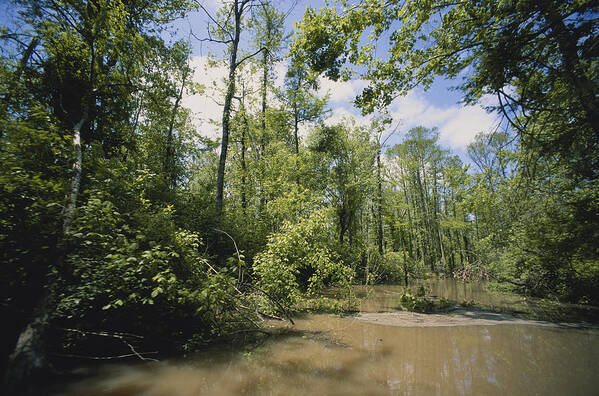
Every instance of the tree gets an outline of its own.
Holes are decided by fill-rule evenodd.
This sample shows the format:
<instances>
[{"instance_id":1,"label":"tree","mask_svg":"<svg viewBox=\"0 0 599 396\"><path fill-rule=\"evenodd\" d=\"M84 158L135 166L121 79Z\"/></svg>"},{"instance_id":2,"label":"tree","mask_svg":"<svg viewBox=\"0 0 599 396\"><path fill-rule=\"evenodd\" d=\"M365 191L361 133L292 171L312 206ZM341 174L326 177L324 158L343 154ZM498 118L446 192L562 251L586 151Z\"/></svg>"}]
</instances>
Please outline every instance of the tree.
<instances>
[{"instance_id":1,"label":"tree","mask_svg":"<svg viewBox=\"0 0 599 396\"><path fill-rule=\"evenodd\" d=\"M38 374L47 368L45 349L48 320L56 304L58 279L73 275L67 258L70 248L69 243L72 237L71 227L75 220L85 169L92 170L98 162L85 167L84 158L93 157L88 151L101 151L106 158L115 157L126 148L131 148L134 134L130 122L135 104L131 93L143 90L146 81L142 69L145 54L167 48L159 36L162 23L182 13L184 2L175 0L157 2L139 1L130 2L86 1L75 0L64 2L24 0L17 2L23 22L33 39L27 47L15 72L22 77L15 89L30 89L30 98L15 106L13 99L4 98L3 106L5 110L3 127L14 140L1 142L15 151L12 146L25 125L31 130L39 129L42 134L48 131L64 138L71 138L73 158L66 203L61 214L62 231L57 235L58 250L55 256L39 262L47 265L36 270L44 274L38 282L28 286L45 290L39 297L30 322L20 334L10 358L6 377L10 388L28 382L33 387ZM65 201L54 196L45 204L58 206ZM19 37L19 33L5 35L3 39ZM31 168L22 167L24 174L30 172Z\"/></svg>"},{"instance_id":2,"label":"tree","mask_svg":"<svg viewBox=\"0 0 599 396\"><path fill-rule=\"evenodd\" d=\"M324 108L328 98L319 98L313 91L318 90L318 84L317 75L308 71L298 60L292 60L289 68L285 77L285 90L282 96L291 108L293 125L294 149L296 156L299 156L300 139L299 134L299 127L301 123L321 120L325 113ZM300 183L298 174L297 179L297 185Z\"/></svg>"},{"instance_id":3,"label":"tree","mask_svg":"<svg viewBox=\"0 0 599 396\"><path fill-rule=\"evenodd\" d=\"M376 157L376 170L377 190L376 195L377 217L377 242L379 254L383 256L383 222L382 218L383 204L383 184L382 175L381 152L386 141L394 132L393 132L386 137L385 141L381 142L381 139L387 125L389 125L392 120L388 118L374 118L370 127L375 133Z\"/></svg>"},{"instance_id":4,"label":"tree","mask_svg":"<svg viewBox=\"0 0 599 396\"><path fill-rule=\"evenodd\" d=\"M578 273L591 280L596 264L589 258L596 252L588 243L588 235L594 235L599 223L598 206L591 203L599 188L599 72L597 57L598 7L595 1L489 1L440 3L400 0L382 3L373 0L352 4L345 2L339 7L325 7L318 11L309 8L300 26L302 33L293 44L293 52L318 72L325 72L331 79L348 78L357 72L371 84L355 99L365 113L386 107L395 97L417 86L429 87L437 75L452 78L465 74L464 82L460 85L466 103L478 102L484 95L495 96L497 103L487 108L503 115L504 128L517 134L520 153L517 168L523 184L553 186L547 199L537 196L548 205L546 225L565 221L572 232L569 238L537 229L548 237L540 244L554 250L558 244L570 252L564 262L586 262ZM389 49L386 56L378 57L376 41L389 39ZM556 280L555 271L542 270L526 275ZM529 258L541 263L542 250L527 248ZM530 230L537 228L532 216L527 216L525 221ZM561 176L556 178L540 170L549 168ZM475 213L475 230L479 233L481 224ZM539 239L529 238L530 243L538 246ZM557 290L556 281L545 290ZM566 205L552 205L561 198ZM502 227L492 222L494 228Z\"/></svg>"},{"instance_id":5,"label":"tree","mask_svg":"<svg viewBox=\"0 0 599 396\"><path fill-rule=\"evenodd\" d=\"M357 101L366 113L385 106L398 94L404 94L417 85L429 86L437 75L454 78L467 69L469 74L461 86L467 102L475 102L484 94L496 95L499 103L494 108L503 114L528 146L542 145L547 155L558 153L563 159L580 156L584 163L573 167L573 171L586 177L597 178L596 172L582 169L599 169L595 155L599 138L599 95L596 45L599 26L596 3L592 1L491 1L452 3L425 3L409 0L396 0L383 4L373 0L354 4L344 3L342 10L330 7L319 10L309 9L299 27L302 33L294 42L294 51L314 69L334 79L349 77L349 71L342 67L347 63L365 67L362 77L370 81L370 85L358 96ZM375 42L388 36L390 45L387 58L377 57ZM528 128L530 120L543 120L537 129ZM369 30L369 41L362 43L362 33ZM548 130L544 125L555 125Z\"/></svg>"},{"instance_id":6,"label":"tree","mask_svg":"<svg viewBox=\"0 0 599 396\"><path fill-rule=\"evenodd\" d=\"M261 137L260 148L263 153L266 143L266 124L267 96L268 88L271 84L272 76L272 68L275 62L279 60L280 56L279 54L285 41L284 32L284 25L285 15L277 11L270 3L262 2L257 8L250 22L250 27L253 31L253 36L254 46L256 50L261 50L262 54L259 64L261 71L261 85L260 89L261 97L261 115L260 122L262 135Z\"/></svg>"},{"instance_id":7,"label":"tree","mask_svg":"<svg viewBox=\"0 0 599 396\"><path fill-rule=\"evenodd\" d=\"M226 44L227 46L227 57L228 69L227 86L223 104L221 148L217 175L216 192L216 218L217 224L220 223L223 206L224 182L227 154L229 144L230 124L232 108L232 103L235 93L236 78L237 69L245 61L263 51L265 48L260 48L256 51L238 59L239 53L239 47L245 15L255 5L253 0L234 0L220 9L217 18L213 17L199 2L198 4L206 13L210 18L213 24L209 28L209 41Z\"/></svg>"},{"instance_id":8,"label":"tree","mask_svg":"<svg viewBox=\"0 0 599 396\"><path fill-rule=\"evenodd\" d=\"M395 146L387 151L390 161L389 177L394 187L399 213L404 212L399 217L397 229L403 250L408 252L410 260L419 260L423 266L434 272L453 272L455 265L454 251L458 251L464 265L465 250L461 245L461 240L469 237L463 232L467 226L464 212L460 210L459 188L465 188L468 179L464 177L465 171L459 159L450 157L438 144L439 135L436 129L428 129L421 126L409 130L402 143Z\"/></svg>"},{"instance_id":9,"label":"tree","mask_svg":"<svg viewBox=\"0 0 599 396\"><path fill-rule=\"evenodd\" d=\"M349 245L352 245L355 232L355 224L359 210L366 199L372 179L372 166L375 160L374 149L370 142L368 134L364 129L353 125L338 124L331 126L322 126L316 129L310 137L309 148L315 156L315 160L323 190L327 192L326 197L334 204L338 220L339 244L345 243L347 233Z\"/></svg>"}]
</instances>

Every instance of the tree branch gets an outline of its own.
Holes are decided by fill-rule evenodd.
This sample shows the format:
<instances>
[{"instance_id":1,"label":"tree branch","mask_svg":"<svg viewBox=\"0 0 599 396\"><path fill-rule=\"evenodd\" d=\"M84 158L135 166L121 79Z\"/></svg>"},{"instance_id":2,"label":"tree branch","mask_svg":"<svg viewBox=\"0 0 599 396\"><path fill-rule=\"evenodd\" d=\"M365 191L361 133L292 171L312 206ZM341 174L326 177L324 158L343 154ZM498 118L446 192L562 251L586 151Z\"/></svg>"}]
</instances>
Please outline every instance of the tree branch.
<instances>
[{"instance_id":1,"label":"tree branch","mask_svg":"<svg viewBox=\"0 0 599 396\"><path fill-rule=\"evenodd\" d=\"M244 61L260 53L261 52L266 50L267 49L263 47L253 53L246 56L236 63L235 66L236 67L240 66Z\"/></svg>"},{"instance_id":2,"label":"tree branch","mask_svg":"<svg viewBox=\"0 0 599 396\"><path fill-rule=\"evenodd\" d=\"M209 18L223 33L228 35L229 36L231 41L233 41L233 37L230 32L227 31L210 13L200 2L196 2L196 3L204 12Z\"/></svg>"},{"instance_id":3,"label":"tree branch","mask_svg":"<svg viewBox=\"0 0 599 396\"><path fill-rule=\"evenodd\" d=\"M82 356L72 355L69 357L74 357L87 358L97 360L106 360L111 359L128 357L135 356L144 361L158 361L157 359L149 358L142 356L142 354L155 353L159 352L137 352L132 344L127 341L127 338L132 338L143 339L143 337L138 335L131 334L125 333L112 333L104 332L86 331L78 329L68 328L61 328L62 330L70 332L75 332L81 334L85 336L92 335L111 338L119 339L130 349L132 353L124 355L120 355L116 357L86 357ZM68 357L70 356L64 355Z\"/></svg>"}]
</instances>

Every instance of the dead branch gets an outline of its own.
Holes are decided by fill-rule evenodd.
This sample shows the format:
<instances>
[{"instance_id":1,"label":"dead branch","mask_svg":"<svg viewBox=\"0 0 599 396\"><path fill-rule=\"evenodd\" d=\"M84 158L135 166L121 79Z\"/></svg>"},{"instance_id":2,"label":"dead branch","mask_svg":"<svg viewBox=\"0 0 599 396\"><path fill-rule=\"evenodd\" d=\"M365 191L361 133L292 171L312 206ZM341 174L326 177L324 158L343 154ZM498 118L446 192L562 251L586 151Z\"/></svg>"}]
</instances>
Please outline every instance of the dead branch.
<instances>
[{"instance_id":1,"label":"dead branch","mask_svg":"<svg viewBox=\"0 0 599 396\"><path fill-rule=\"evenodd\" d=\"M235 67L237 67L241 65L242 63L248 59L253 57L261 52L266 50L266 48L260 48L260 49L244 57L238 62L235 65Z\"/></svg>"},{"instance_id":2,"label":"dead branch","mask_svg":"<svg viewBox=\"0 0 599 396\"><path fill-rule=\"evenodd\" d=\"M135 356L139 356L139 354L157 354L159 351L152 351L150 352L144 352L132 354L126 354L114 356L88 356L72 354L68 354L54 353L52 354L53 356L70 358L84 359L91 360L109 360L122 359ZM159 361L159 360L146 358L145 360Z\"/></svg>"},{"instance_id":3,"label":"dead branch","mask_svg":"<svg viewBox=\"0 0 599 396\"><path fill-rule=\"evenodd\" d=\"M278 316L273 315L265 313L261 311L258 311L258 314L267 318L282 321L286 320L285 319Z\"/></svg>"},{"instance_id":4,"label":"dead branch","mask_svg":"<svg viewBox=\"0 0 599 396\"><path fill-rule=\"evenodd\" d=\"M256 290L260 292L264 295L279 308L290 322L293 326L295 324L289 313L285 307L278 301L272 297L265 291L257 286L250 284L249 285L249 286Z\"/></svg>"},{"instance_id":5,"label":"dead branch","mask_svg":"<svg viewBox=\"0 0 599 396\"><path fill-rule=\"evenodd\" d=\"M239 250L237 245L236 242L231 235L226 232L222 230L218 229L213 229L218 232L222 233L229 237L232 241L234 245L238 258L239 266L238 283L240 283L243 281L243 277L242 268L243 263L241 259Z\"/></svg>"},{"instance_id":6,"label":"dead branch","mask_svg":"<svg viewBox=\"0 0 599 396\"><path fill-rule=\"evenodd\" d=\"M134 347L131 343L126 340L129 338L143 339L142 336L126 333L114 333L104 332L86 331L78 329L68 328L59 328L65 331L78 333L85 336L91 335L112 338L119 339L131 350L132 354L128 354L128 356L135 356L144 361L158 361L158 360L151 358L144 357L142 353L137 352ZM126 356L124 355L118 355L121 356Z\"/></svg>"},{"instance_id":7,"label":"dead branch","mask_svg":"<svg viewBox=\"0 0 599 396\"><path fill-rule=\"evenodd\" d=\"M253 329L242 329L234 331L229 333L229 335L241 333L254 332L262 333L266 335L272 335L271 333L267 331L260 328L255 328Z\"/></svg>"}]
</instances>

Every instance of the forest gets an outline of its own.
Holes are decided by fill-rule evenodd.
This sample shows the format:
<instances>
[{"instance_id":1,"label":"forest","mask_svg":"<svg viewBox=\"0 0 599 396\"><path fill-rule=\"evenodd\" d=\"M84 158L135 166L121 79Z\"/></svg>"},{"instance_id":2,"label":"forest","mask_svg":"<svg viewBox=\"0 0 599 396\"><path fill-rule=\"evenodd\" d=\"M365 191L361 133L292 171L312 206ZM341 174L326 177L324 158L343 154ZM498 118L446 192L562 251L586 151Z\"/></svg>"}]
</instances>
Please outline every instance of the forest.
<instances>
[{"instance_id":1,"label":"forest","mask_svg":"<svg viewBox=\"0 0 599 396\"><path fill-rule=\"evenodd\" d=\"M254 330L259 331L261 317L291 320L301 309L329 309L343 304L322 294L332 289L351 294L352 285L403 284L433 276L492 281L516 293L567 303L599 306L599 8L595 1L533 0L446 2L407 0L332 1L320 8L307 7L292 33L284 27L291 2L271 0L225 0L215 12L204 0L5 0L3 7L12 11L0 20L0 310L3 326L1 371L8 394L43 381L66 361L101 356L149 360L182 355ZM442 144L438 129L421 126L405 129L386 112L391 101L417 87L429 87L437 77L452 79L466 105L493 97L486 109L500 120L494 130L481 131L466 149L467 159ZM214 83L221 112L218 119L197 124L184 99L191 95L207 95L211 87L195 82L191 48L201 41L218 47L212 65L226 70L226 77ZM326 122L333 107L318 91L323 77L337 82L360 78L368 83L353 103L369 120L366 125L350 117L335 123ZM173 26L191 15L200 15L209 25L193 27L193 35L182 37ZM218 127L218 137L211 137L199 125ZM276 83L279 64L286 68L281 84Z\"/></svg>"}]
</instances>

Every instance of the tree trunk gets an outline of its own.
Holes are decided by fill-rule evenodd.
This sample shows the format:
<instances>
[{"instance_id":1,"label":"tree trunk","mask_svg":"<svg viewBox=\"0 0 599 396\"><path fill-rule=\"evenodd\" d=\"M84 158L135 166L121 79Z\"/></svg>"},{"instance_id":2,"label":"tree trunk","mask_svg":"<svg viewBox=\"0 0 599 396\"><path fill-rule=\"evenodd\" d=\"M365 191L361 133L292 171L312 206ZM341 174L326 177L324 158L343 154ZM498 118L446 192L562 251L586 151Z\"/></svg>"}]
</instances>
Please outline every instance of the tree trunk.
<instances>
[{"instance_id":1,"label":"tree trunk","mask_svg":"<svg viewBox=\"0 0 599 396\"><path fill-rule=\"evenodd\" d=\"M382 256L383 254L383 234L382 211L382 190L381 167L381 159L380 161L381 150L380 145L377 154L377 241L379 254Z\"/></svg>"},{"instance_id":2,"label":"tree trunk","mask_svg":"<svg viewBox=\"0 0 599 396\"><path fill-rule=\"evenodd\" d=\"M68 235L69 229L71 224L74 219L77 200L80 187L82 172L82 159L81 136L81 132L82 128L89 118L89 110L85 108L82 117L78 123L73 127L73 147L75 156L75 160L73 164L73 172L69 196L69 200L63 214L63 235Z\"/></svg>"},{"instance_id":3,"label":"tree trunk","mask_svg":"<svg viewBox=\"0 0 599 396\"><path fill-rule=\"evenodd\" d=\"M261 150L264 154L266 143L266 118L267 100L268 66L268 61L267 50L263 51L262 66L263 71L261 93L261 133L262 131L261 140Z\"/></svg>"},{"instance_id":4,"label":"tree trunk","mask_svg":"<svg viewBox=\"0 0 599 396\"><path fill-rule=\"evenodd\" d=\"M444 251L443 243L442 238L441 229L439 226L438 229L439 242L440 248L442 261L443 267L444 270L446 267L446 259Z\"/></svg>"},{"instance_id":5,"label":"tree trunk","mask_svg":"<svg viewBox=\"0 0 599 396\"><path fill-rule=\"evenodd\" d=\"M14 351L9 357L4 380L5 386L4 390L6 395L38 395L39 387L46 383L50 372L49 364L47 359L46 342L46 337L49 318L55 302L55 296L54 285L50 285L47 291L40 300L35 310L31 321L19 335Z\"/></svg>"},{"instance_id":6,"label":"tree trunk","mask_svg":"<svg viewBox=\"0 0 599 396\"><path fill-rule=\"evenodd\" d=\"M235 92L235 75L237 66L237 53L241 30L241 17L242 9L240 9L238 0L235 0L234 4L235 26L234 37L231 44L227 91L225 97L222 119L222 132L221 149L217 174L216 209L216 222L220 225L223 207L224 179L230 128L231 103Z\"/></svg>"},{"instance_id":7,"label":"tree trunk","mask_svg":"<svg viewBox=\"0 0 599 396\"><path fill-rule=\"evenodd\" d=\"M295 153L296 157L295 159L296 177L296 181L298 188L300 184L299 167L299 136L298 132L299 126L298 127L299 122L299 118L297 104L295 99L293 104L294 110L294 127L295 149Z\"/></svg>"},{"instance_id":8,"label":"tree trunk","mask_svg":"<svg viewBox=\"0 0 599 396\"><path fill-rule=\"evenodd\" d=\"M404 248L403 253L403 265L404 277L404 281L406 288L408 285L408 272L407 261L406 252Z\"/></svg>"},{"instance_id":9,"label":"tree trunk","mask_svg":"<svg viewBox=\"0 0 599 396\"><path fill-rule=\"evenodd\" d=\"M245 113L245 108L244 111L243 117L244 121L244 128L242 128L241 145L241 172L242 170L241 181L242 185L241 192L241 201L243 213L246 214L247 203L246 198L247 183L246 176L246 161L245 157L246 151L246 131L248 128L248 122L247 117Z\"/></svg>"},{"instance_id":10,"label":"tree trunk","mask_svg":"<svg viewBox=\"0 0 599 396\"><path fill-rule=\"evenodd\" d=\"M339 244L343 244L344 240L344 236L347 230L347 226L346 224L347 220L347 216L345 208L343 208L338 212L340 230L339 237Z\"/></svg>"},{"instance_id":11,"label":"tree trunk","mask_svg":"<svg viewBox=\"0 0 599 396\"><path fill-rule=\"evenodd\" d=\"M265 158L265 152L267 143L266 138L266 120L267 98L268 69L268 60L267 51L263 50L262 69L263 74L262 78L261 95L261 118L260 116L261 126L260 151L263 159ZM266 197L266 193L263 185L260 191L260 212L262 213L268 201ZM261 166L261 181L263 182L265 178L264 166Z\"/></svg>"},{"instance_id":12,"label":"tree trunk","mask_svg":"<svg viewBox=\"0 0 599 396\"><path fill-rule=\"evenodd\" d=\"M410 202L407 190L407 185L405 181L402 181L405 200L406 206L406 211L408 219L408 231L409 229L408 236L409 240L408 249L410 259L414 259L413 246L414 242L413 231L413 225L412 218L410 210Z\"/></svg>"},{"instance_id":13,"label":"tree trunk","mask_svg":"<svg viewBox=\"0 0 599 396\"><path fill-rule=\"evenodd\" d=\"M186 68L184 72L181 87L177 96L174 104L168 131L167 136L166 153L164 163L164 172L167 178L169 185L169 189L172 190L175 188L176 180L176 176L174 168L174 128L177 112L178 111L184 90L189 70Z\"/></svg>"}]
</instances>

